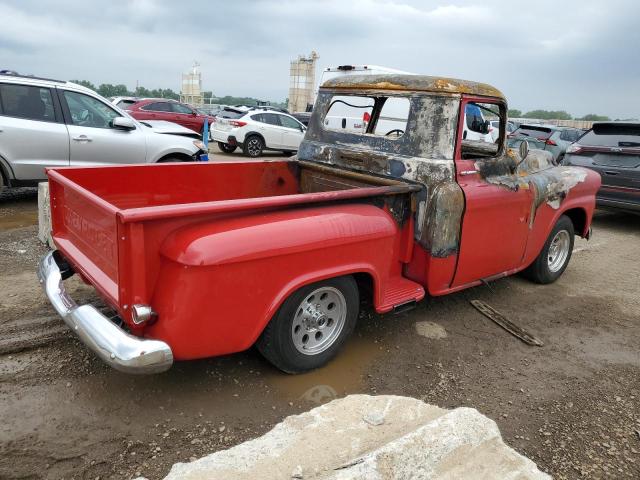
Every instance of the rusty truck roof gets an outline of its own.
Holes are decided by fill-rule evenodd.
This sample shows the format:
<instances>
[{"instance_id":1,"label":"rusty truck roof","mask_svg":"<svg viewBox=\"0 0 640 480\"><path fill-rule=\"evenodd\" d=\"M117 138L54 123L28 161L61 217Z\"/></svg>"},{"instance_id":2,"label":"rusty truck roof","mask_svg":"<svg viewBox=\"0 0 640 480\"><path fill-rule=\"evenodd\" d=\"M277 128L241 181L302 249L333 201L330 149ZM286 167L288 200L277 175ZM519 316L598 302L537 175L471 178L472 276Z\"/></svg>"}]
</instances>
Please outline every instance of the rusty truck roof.
<instances>
[{"instance_id":1,"label":"rusty truck roof","mask_svg":"<svg viewBox=\"0 0 640 480\"><path fill-rule=\"evenodd\" d=\"M499 90L488 84L458 79L423 75L401 74L382 74L380 75L347 75L330 79L323 84L320 88L336 89L371 90L418 91L452 93L467 94L492 97L505 98Z\"/></svg>"}]
</instances>

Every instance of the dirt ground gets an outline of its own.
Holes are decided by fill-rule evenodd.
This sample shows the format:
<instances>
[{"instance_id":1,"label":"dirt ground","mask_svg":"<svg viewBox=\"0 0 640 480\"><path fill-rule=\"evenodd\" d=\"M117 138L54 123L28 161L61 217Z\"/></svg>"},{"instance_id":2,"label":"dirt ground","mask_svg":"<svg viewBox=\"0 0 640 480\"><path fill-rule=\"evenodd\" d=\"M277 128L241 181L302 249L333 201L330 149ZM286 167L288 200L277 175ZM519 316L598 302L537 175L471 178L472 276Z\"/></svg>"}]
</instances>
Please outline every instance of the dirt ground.
<instances>
[{"instance_id":1,"label":"dirt ground","mask_svg":"<svg viewBox=\"0 0 640 480\"><path fill-rule=\"evenodd\" d=\"M128 376L108 368L85 350L58 319L40 291L34 272L37 260L46 250L36 239L36 191L27 189L0 194L0 433L0 479L92 479L131 478L140 474L152 479L161 478L174 462L183 462L263 434L285 417L349 393L394 394L416 397L445 408L472 406L497 422L507 443L557 478L640 478L640 217L621 213L597 212L592 241L577 241L570 267L557 283L546 286L535 285L517 276L448 296L424 300L415 310L404 314L379 316L364 308L355 335L338 357L325 368L304 375L288 376L276 371L253 350L226 357L178 363L165 374L144 377ZM468 301L481 299L544 341L544 347L529 347L478 313ZM73 278L67 281L73 296L83 302L96 300L92 291ZM415 323L434 321L438 326L433 339L417 335Z\"/></svg>"}]
</instances>

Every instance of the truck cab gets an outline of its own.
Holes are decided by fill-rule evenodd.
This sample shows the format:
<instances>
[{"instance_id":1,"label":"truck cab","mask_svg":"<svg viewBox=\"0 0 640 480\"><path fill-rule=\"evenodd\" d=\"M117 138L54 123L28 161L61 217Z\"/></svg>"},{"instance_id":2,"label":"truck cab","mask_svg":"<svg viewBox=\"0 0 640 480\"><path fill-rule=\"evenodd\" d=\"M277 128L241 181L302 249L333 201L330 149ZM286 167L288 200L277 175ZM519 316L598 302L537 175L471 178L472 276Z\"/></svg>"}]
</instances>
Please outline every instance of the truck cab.
<instances>
[{"instance_id":1,"label":"truck cab","mask_svg":"<svg viewBox=\"0 0 640 480\"><path fill-rule=\"evenodd\" d=\"M289 161L219 162L195 165L130 166L103 168L98 176L87 169L49 169L53 238L59 250L41 260L39 275L53 306L93 351L113 367L136 374L168 369L173 361L234 353L255 345L270 362L285 372L298 373L322 366L336 355L356 325L361 299L368 298L379 314L405 308L428 296L445 295L521 271L536 283L551 283L561 276L570 261L575 235L588 237L600 178L595 172L577 167L556 167L547 151L529 150L526 141L517 152L505 147L507 99L493 86L458 79L400 74L335 77L322 85L299 153ZM89 305L77 306L64 291L63 277L76 273L95 287L122 322L119 326ZM355 132L325 123L335 104L367 105L368 121L363 131ZM496 143L465 136L466 112L477 108L500 120ZM388 105L407 111L391 135L383 126Z\"/></svg>"}]
</instances>

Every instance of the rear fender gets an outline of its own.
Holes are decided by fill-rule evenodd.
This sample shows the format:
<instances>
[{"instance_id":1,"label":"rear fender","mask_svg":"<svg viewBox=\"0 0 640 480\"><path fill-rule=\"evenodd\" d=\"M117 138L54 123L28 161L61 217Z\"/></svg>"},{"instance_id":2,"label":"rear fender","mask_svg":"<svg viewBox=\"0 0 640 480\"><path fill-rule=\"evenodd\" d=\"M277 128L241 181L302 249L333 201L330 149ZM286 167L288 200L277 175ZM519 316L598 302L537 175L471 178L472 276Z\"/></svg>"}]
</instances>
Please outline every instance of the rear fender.
<instances>
[{"instance_id":1,"label":"rear fender","mask_svg":"<svg viewBox=\"0 0 640 480\"><path fill-rule=\"evenodd\" d=\"M161 248L162 266L152 305L158 312L158 320L145 334L169 342L177 359L198 358L241 351L251 346L288 296L301 287L324 279L356 273L365 273L373 279L374 303L378 303L390 274L400 274L400 230L393 218L383 209L367 204L344 204L320 207L302 208L232 217L193 225L180 229L165 240Z\"/></svg>"}]
</instances>

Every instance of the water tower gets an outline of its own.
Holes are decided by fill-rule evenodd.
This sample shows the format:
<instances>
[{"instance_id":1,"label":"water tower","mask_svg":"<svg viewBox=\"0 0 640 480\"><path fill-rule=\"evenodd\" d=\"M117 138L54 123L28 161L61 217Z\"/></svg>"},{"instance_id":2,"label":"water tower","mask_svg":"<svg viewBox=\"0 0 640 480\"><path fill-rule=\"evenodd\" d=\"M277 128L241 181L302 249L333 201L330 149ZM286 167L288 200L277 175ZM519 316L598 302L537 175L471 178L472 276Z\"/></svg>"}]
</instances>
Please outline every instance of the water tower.
<instances>
[{"instance_id":1,"label":"water tower","mask_svg":"<svg viewBox=\"0 0 640 480\"><path fill-rule=\"evenodd\" d=\"M316 62L319 57L315 50L307 57L301 55L290 63L290 83L288 103L288 110L291 112L304 112L308 110L308 107L313 105L315 93L315 74Z\"/></svg>"},{"instance_id":2,"label":"water tower","mask_svg":"<svg viewBox=\"0 0 640 480\"><path fill-rule=\"evenodd\" d=\"M180 97L180 101L188 104L194 107L200 107L203 105L202 84L202 79L200 69L200 65L196 60L191 70L187 73L182 74L182 83Z\"/></svg>"}]
</instances>

